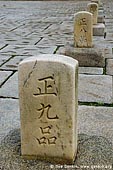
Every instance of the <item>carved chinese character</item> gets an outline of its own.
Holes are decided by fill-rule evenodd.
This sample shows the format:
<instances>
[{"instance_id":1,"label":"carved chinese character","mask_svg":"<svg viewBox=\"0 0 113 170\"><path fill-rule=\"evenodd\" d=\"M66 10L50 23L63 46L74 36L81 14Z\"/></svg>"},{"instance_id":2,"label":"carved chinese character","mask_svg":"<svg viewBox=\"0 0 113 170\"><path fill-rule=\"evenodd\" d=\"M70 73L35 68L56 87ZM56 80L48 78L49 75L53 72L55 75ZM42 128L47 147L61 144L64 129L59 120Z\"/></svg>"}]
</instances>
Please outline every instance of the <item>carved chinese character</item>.
<instances>
[{"instance_id":1,"label":"carved chinese character","mask_svg":"<svg viewBox=\"0 0 113 170\"><path fill-rule=\"evenodd\" d=\"M55 143L57 138L54 136L52 138L51 136L48 140L48 144L57 144Z\"/></svg>"},{"instance_id":2,"label":"carved chinese character","mask_svg":"<svg viewBox=\"0 0 113 170\"><path fill-rule=\"evenodd\" d=\"M51 116L49 112L51 107L51 105L49 104L45 106L43 103L40 103L42 107L39 109L36 110L40 112L39 120L41 118L42 118L44 114L46 115L47 119L59 119L57 115L55 116Z\"/></svg>"},{"instance_id":3,"label":"carved chinese character","mask_svg":"<svg viewBox=\"0 0 113 170\"><path fill-rule=\"evenodd\" d=\"M52 125L48 126L43 128L44 127L40 127L41 133L49 136L44 136L40 138L36 138L39 144L46 144L50 145L53 144L57 144L55 143L57 139L57 137L55 136L50 136L51 134Z\"/></svg>"},{"instance_id":4,"label":"carved chinese character","mask_svg":"<svg viewBox=\"0 0 113 170\"><path fill-rule=\"evenodd\" d=\"M42 135L43 134L50 134L50 131L52 127L52 124L51 126L43 127L45 128L40 127Z\"/></svg>"},{"instance_id":5,"label":"carved chinese character","mask_svg":"<svg viewBox=\"0 0 113 170\"><path fill-rule=\"evenodd\" d=\"M41 137L40 139L36 138L40 145L41 144L46 144L46 137Z\"/></svg>"},{"instance_id":6,"label":"carved chinese character","mask_svg":"<svg viewBox=\"0 0 113 170\"><path fill-rule=\"evenodd\" d=\"M87 25L86 18L81 18L79 22L80 25Z\"/></svg>"},{"instance_id":7,"label":"carved chinese character","mask_svg":"<svg viewBox=\"0 0 113 170\"><path fill-rule=\"evenodd\" d=\"M54 78L53 76L49 76L44 78L38 79L38 84L40 84L40 86L42 85L42 87L41 87L37 87L38 91L38 92L34 94L34 96L43 95L49 94L53 94L53 95L57 96L57 90Z\"/></svg>"},{"instance_id":8,"label":"carved chinese character","mask_svg":"<svg viewBox=\"0 0 113 170\"><path fill-rule=\"evenodd\" d=\"M36 139L40 145L42 144L46 144L51 145L52 144L56 144L57 137L54 136L52 137L47 138L49 137L44 137L44 136L40 138L36 138Z\"/></svg>"}]
</instances>

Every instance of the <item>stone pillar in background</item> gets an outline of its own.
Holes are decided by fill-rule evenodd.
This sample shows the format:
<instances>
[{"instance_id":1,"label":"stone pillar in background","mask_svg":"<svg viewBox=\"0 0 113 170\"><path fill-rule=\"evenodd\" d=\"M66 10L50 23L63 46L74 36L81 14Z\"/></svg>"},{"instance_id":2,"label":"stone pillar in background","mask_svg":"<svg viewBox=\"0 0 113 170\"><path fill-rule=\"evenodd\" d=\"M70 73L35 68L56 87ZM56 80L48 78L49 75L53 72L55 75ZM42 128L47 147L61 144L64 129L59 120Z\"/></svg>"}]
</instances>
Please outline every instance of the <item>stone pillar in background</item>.
<instances>
[{"instance_id":1,"label":"stone pillar in background","mask_svg":"<svg viewBox=\"0 0 113 170\"><path fill-rule=\"evenodd\" d=\"M74 23L74 46L77 47L83 48L84 47L92 47L92 38L93 34L92 25L92 14L86 11L83 11L79 12L75 14Z\"/></svg>"},{"instance_id":2,"label":"stone pillar in background","mask_svg":"<svg viewBox=\"0 0 113 170\"><path fill-rule=\"evenodd\" d=\"M61 55L47 54L39 55L39 56L26 59L20 63L19 68L19 97L20 101L21 123L21 152L23 157L31 159L34 158L38 158L43 160L45 159L51 161L51 162L66 163L68 164L73 163L77 150L77 116L78 94L78 62L72 58Z\"/></svg>"},{"instance_id":3,"label":"stone pillar in background","mask_svg":"<svg viewBox=\"0 0 113 170\"><path fill-rule=\"evenodd\" d=\"M96 25L97 24L98 14L98 4L96 3L88 3L87 8L88 12L92 13L93 15L93 24Z\"/></svg>"}]
</instances>

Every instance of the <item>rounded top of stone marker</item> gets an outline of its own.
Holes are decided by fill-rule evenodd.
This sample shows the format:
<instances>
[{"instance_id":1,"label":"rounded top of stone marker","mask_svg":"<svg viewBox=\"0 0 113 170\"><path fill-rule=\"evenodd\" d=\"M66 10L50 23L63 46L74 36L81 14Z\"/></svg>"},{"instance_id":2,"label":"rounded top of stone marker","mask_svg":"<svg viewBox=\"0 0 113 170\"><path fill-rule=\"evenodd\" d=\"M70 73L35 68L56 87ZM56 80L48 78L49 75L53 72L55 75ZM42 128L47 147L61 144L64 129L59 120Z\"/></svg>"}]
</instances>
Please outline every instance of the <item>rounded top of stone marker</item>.
<instances>
[{"instance_id":1,"label":"rounded top of stone marker","mask_svg":"<svg viewBox=\"0 0 113 170\"><path fill-rule=\"evenodd\" d=\"M31 57L29 57L20 62L19 65L29 62L36 61L42 61L51 62L49 61L53 62L55 62L59 63L57 62L61 63L73 66L78 65L78 61L70 57L64 55L54 54L41 54Z\"/></svg>"},{"instance_id":2,"label":"rounded top of stone marker","mask_svg":"<svg viewBox=\"0 0 113 170\"><path fill-rule=\"evenodd\" d=\"M94 5L98 7L98 4L94 2L91 2L86 5L89 6L90 6Z\"/></svg>"},{"instance_id":3,"label":"rounded top of stone marker","mask_svg":"<svg viewBox=\"0 0 113 170\"><path fill-rule=\"evenodd\" d=\"M93 16L92 13L91 13L87 11L80 11L76 13L75 12L74 16L83 15L81 14L85 15L84 14Z\"/></svg>"}]
</instances>

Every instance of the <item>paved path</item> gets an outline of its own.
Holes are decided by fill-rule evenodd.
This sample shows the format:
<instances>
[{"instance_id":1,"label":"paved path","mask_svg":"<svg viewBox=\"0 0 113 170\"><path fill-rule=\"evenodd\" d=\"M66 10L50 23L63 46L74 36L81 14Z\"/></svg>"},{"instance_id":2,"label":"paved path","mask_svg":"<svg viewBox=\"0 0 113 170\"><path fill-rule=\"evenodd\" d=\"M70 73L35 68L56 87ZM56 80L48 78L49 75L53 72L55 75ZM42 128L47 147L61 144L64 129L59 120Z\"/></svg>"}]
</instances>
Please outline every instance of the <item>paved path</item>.
<instances>
[{"instance_id":1,"label":"paved path","mask_svg":"<svg viewBox=\"0 0 113 170\"><path fill-rule=\"evenodd\" d=\"M11 130L20 128L20 121L18 101L18 63L25 58L35 55L45 53L56 53L60 46L64 46L68 42L73 41L73 16L75 12L86 9L87 3L89 1L67 1L69 2L61 1L52 2L50 1L42 2L38 1L28 2L24 1L20 2L12 1L1 1L0 4L0 88L0 114L1 118L0 129L0 140L3 140L4 138ZM83 133L90 136L95 135L95 139L101 136L107 140L113 143L113 109L112 90L113 92L112 76L108 75L105 75L105 70L102 68L80 68L79 70L81 74L79 76L79 102L83 105L79 105L78 118L78 129L79 135ZM113 43L113 1L102 0L106 19L105 19L107 31L107 36L105 40L103 37L94 37L94 42L105 44L106 50L106 58L113 58L107 49L109 46L112 53Z\"/></svg>"}]
</instances>

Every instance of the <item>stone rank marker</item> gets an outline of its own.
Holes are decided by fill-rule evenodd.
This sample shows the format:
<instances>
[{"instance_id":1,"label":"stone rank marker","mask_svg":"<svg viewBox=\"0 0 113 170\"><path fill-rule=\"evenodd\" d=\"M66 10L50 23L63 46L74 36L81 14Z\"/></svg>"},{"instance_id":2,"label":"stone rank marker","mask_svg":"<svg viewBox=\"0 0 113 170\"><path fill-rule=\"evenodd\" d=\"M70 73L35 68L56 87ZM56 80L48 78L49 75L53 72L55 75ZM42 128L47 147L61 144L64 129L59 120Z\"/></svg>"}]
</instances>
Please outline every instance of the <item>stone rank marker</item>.
<instances>
[{"instance_id":1,"label":"stone rank marker","mask_svg":"<svg viewBox=\"0 0 113 170\"><path fill-rule=\"evenodd\" d=\"M92 13L93 15L93 23L94 25L97 24L98 14L98 4L96 3L88 3L87 8L88 12Z\"/></svg>"},{"instance_id":2,"label":"stone rank marker","mask_svg":"<svg viewBox=\"0 0 113 170\"><path fill-rule=\"evenodd\" d=\"M19 95L21 118L21 153L24 158L31 159L37 158L38 159L50 161L52 162L72 164L75 158L77 150L77 118L78 96L78 61L66 56L60 55L49 54L45 54L34 57L31 57L22 61L19 65Z\"/></svg>"},{"instance_id":3,"label":"stone rank marker","mask_svg":"<svg viewBox=\"0 0 113 170\"><path fill-rule=\"evenodd\" d=\"M92 25L92 16L93 18L92 14L86 11L82 11L77 13L76 12L74 19L74 46L77 47L83 48L83 47L87 48L88 47L92 47L92 38L93 34Z\"/></svg>"}]
</instances>

